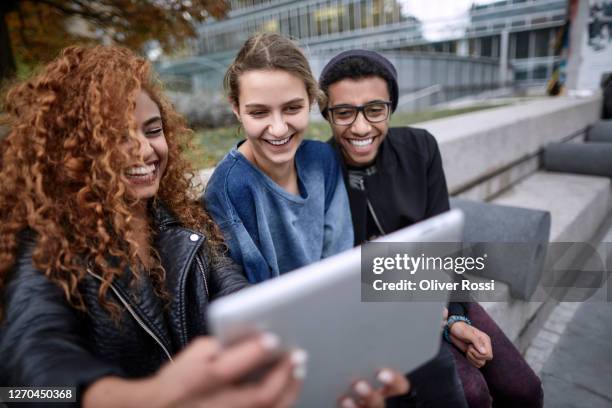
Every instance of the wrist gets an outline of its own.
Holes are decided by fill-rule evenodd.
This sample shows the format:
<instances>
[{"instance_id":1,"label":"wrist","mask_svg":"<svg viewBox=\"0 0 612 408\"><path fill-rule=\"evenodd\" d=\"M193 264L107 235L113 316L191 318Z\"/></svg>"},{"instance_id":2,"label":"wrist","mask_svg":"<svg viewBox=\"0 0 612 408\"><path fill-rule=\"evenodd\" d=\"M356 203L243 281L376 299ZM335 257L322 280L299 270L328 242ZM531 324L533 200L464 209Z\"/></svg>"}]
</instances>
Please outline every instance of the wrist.
<instances>
[{"instance_id":1,"label":"wrist","mask_svg":"<svg viewBox=\"0 0 612 408\"><path fill-rule=\"evenodd\" d=\"M470 319L465 316L457 315L453 315L448 317L443 333L444 338L447 342L451 343L450 335L452 326L456 323L462 322L466 324L471 326L472 324L470 320Z\"/></svg>"},{"instance_id":2,"label":"wrist","mask_svg":"<svg viewBox=\"0 0 612 408\"><path fill-rule=\"evenodd\" d=\"M156 376L143 379L133 380L129 380L118 377L105 377L100 379L89 386L85 391L82 402L82 406L86 408L117 407L134 408L145 406L153 408L165 408L173 406L178 399L173 400L171 393L167 392L162 385L157 375Z\"/></svg>"},{"instance_id":3,"label":"wrist","mask_svg":"<svg viewBox=\"0 0 612 408\"><path fill-rule=\"evenodd\" d=\"M163 369L153 376L146 379L146 383L143 390L149 398L146 405L156 408L167 408L183 406L186 399L186 393L182 384L177 384L167 380L163 374Z\"/></svg>"},{"instance_id":4,"label":"wrist","mask_svg":"<svg viewBox=\"0 0 612 408\"><path fill-rule=\"evenodd\" d=\"M155 376L140 380L140 388L138 391L141 395L135 398L140 407L145 405L154 408L168 408L176 405L178 399L174 399L170 392L164 386L159 375L153 375Z\"/></svg>"}]
</instances>

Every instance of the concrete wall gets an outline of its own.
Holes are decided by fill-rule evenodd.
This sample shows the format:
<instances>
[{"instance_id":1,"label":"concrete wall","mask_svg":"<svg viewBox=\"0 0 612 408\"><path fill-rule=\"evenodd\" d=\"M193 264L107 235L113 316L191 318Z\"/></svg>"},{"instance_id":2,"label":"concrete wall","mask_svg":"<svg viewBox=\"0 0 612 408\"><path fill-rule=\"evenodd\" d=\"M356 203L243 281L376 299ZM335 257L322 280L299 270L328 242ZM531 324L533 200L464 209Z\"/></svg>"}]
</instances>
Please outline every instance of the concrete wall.
<instances>
[{"instance_id":1,"label":"concrete wall","mask_svg":"<svg viewBox=\"0 0 612 408\"><path fill-rule=\"evenodd\" d=\"M549 143L563 141L584 132L587 126L597 120L600 112L601 102L600 97L594 97L581 99L564 97L540 100L436 120L415 125L426 128L435 136L439 143L450 193L459 194L516 165L538 154L541 148ZM490 197L499 191L490 188L487 193ZM502 184L497 188L500 190L508 186Z\"/></svg>"}]
</instances>

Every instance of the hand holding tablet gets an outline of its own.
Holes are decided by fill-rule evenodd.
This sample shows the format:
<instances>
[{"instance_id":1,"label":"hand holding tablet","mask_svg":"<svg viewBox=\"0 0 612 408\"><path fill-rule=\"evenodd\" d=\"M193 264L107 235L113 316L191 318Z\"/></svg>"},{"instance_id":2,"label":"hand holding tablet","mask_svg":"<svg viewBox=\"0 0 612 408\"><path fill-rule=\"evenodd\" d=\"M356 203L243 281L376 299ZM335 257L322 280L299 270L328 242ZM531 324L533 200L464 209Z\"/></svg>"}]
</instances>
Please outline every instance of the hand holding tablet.
<instances>
[{"instance_id":1,"label":"hand holding tablet","mask_svg":"<svg viewBox=\"0 0 612 408\"><path fill-rule=\"evenodd\" d=\"M365 380L358 380L352 387L353 396L344 396L339 399L339 406L342 408L355 408L359 407L378 408L385 408L385 398L406 394L410 391L410 384L406 377L397 371L388 368L384 368L377 373L376 379L382 386L375 388Z\"/></svg>"},{"instance_id":2,"label":"hand holding tablet","mask_svg":"<svg viewBox=\"0 0 612 408\"><path fill-rule=\"evenodd\" d=\"M254 333L272 332L279 336L283 349L301 348L309 352L308 371L297 407L328 407L343 403L342 396L351 396L355 403L370 402L375 406L390 392L395 392L403 386L400 382L378 388L374 396L367 393L378 387L377 374L383 367L392 367L401 373L410 372L431 359L439 350L441 329L440 318L447 301L443 296L431 301L403 302L361 302L361 248L354 248L342 253L220 299L209 305L209 320L212 331L223 344L230 344ZM464 216L458 211L451 211L383 237L383 242L405 242L408 249L413 245L416 252L421 242L460 242ZM385 373L382 378L390 378Z\"/></svg>"}]
</instances>

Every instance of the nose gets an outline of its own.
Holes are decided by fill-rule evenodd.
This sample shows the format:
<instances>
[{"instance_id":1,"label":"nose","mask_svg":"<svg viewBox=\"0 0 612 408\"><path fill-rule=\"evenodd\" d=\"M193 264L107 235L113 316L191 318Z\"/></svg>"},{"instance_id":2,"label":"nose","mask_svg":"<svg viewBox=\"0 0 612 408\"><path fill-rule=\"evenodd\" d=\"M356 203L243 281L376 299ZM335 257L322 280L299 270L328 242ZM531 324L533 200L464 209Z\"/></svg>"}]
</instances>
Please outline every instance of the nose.
<instances>
[{"instance_id":1,"label":"nose","mask_svg":"<svg viewBox=\"0 0 612 408\"><path fill-rule=\"evenodd\" d=\"M272 114L272 120L268 127L268 132L271 136L279 138L283 137L287 134L288 130L288 126L282 114L278 113Z\"/></svg>"},{"instance_id":2,"label":"nose","mask_svg":"<svg viewBox=\"0 0 612 408\"><path fill-rule=\"evenodd\" d=\"M147 138L142 130L138 130L136 133L137 139L138 144L135 151L138 153L139 159L142 159L146 163L155 153L149 139Z\"/></svg>"},{"instance_id":3,"label":"nose","mask_svg":"<svg viewBox=\"0 0 612 408\"><path fill-rule=\"evenodd\" d=\"M357 116L355 120L351 126L351 131L354 135L359 136L365 136L371 131L372 127L369 121L365 117L363 112L358 112Z\"/></svg>"}]
</instances>

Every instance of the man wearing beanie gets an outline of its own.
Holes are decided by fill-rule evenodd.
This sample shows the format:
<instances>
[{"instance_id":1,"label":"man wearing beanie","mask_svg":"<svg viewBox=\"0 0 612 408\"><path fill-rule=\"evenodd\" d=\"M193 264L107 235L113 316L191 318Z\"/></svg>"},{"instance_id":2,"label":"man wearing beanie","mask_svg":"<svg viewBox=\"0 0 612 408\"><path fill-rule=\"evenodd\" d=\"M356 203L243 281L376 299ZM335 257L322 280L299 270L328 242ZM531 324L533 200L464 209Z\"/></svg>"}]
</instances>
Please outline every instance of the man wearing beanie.
<instances>
[{"instance_id":1,"label":"man wearing beanie","mask_svg":"<svg viewBox=\"0 0 612 408\"><path fill-rule=\"evenodd\" d=\"M415 223L449 210L449 201L440 152L433 136L427 130L405 127L389 128L389 117L396 109L398 102L397 72L391 62L376 52L364 50L351 50L339 54L330 60L321 73L319 84L326 97L320 111L330 124L333 135L330 143L342 159L343 174L349 197L356 245ZM451 302L448 306L450 339L456 348L444 341L437 357L408 375L413 388L407 406L448 407L485 407L490 407L493 399L498 406L542 407L542 384L509 340L479 305ZM490 336L496 346L496 359L492 361L493 353ZM487 333L470 325L472 320ZM509 373L517 374L512 378L506 378Z\"/></svg>"},{"instance_id":2,"label":"man wearing beanie","mask_svg":"<svg viewBox=\"0 0 612 408\"><path fill-rule=\"evenodd\" d=\"M355 245L449 210L448 194L439 151L435 139L425 130L405 127L399 128L389 128L389 117L398 104L398 87L396 70L388 60L378 53L364 50L350 50L337 55L325 66L320 79L320 85L327 97L327 106L323 107L322 114L330 123L334 137L331 143L341 154L347 171L347 183L355 232ZM347 106L363 105L362 114L357 114L356 110Z\"/></svg>"},{"instance_id":3,"label":"man wearing beanie","mask_svg":"<svg viewBox=\"0 0 612 408\"><path fill-rule=\"evenodd\" d=\"M343 159L343 172L350 202L356 245L443 212L449 209L446 186L439 153L435 139L425 130L406 128L388 128L389 114L397 108L398 98L397 74L394 66L380 54L365 50L350 50L335 56L323 69L319 83L327 98L327 105L322 107L322 114L330 123L334 137L330 142ZM467 407L463 392L450 351L442 346L439 355L426 365L409 375L414 391L410 398L415 406L440 407ZM456 304L450 314L465 314L461 304Z\"/></svg>"}]
</instances>

